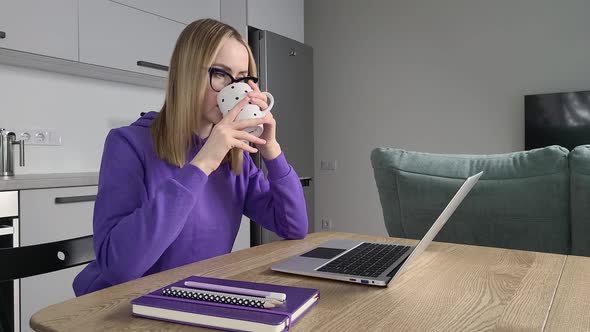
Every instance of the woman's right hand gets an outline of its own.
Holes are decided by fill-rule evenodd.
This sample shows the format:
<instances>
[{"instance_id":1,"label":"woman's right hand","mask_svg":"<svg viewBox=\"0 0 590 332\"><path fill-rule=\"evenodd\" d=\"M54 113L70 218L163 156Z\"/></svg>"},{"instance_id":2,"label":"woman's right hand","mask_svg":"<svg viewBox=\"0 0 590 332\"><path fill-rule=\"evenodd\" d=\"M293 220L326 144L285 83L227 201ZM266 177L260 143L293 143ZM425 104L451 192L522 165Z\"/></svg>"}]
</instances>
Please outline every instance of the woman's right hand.
<instances>
[{"instance_id":1,"label":"woman's right hand","mask_svg":"<svg viewBox=\"0 0 590 332\"><path fill-rule=\"evenodd\" d=\"M244 98L234 106L222 120L214 126L207 141L190 163L199 168L207 175L217 169L231 148L238 148L252 153L256 153L257 149L249 145L245 141L260 145L267 142L242 130L243 129L263 124L267 121L266 117L238 121L234 121L239 113L247 104L251 98Z\"/></svg>"}]
</instances>

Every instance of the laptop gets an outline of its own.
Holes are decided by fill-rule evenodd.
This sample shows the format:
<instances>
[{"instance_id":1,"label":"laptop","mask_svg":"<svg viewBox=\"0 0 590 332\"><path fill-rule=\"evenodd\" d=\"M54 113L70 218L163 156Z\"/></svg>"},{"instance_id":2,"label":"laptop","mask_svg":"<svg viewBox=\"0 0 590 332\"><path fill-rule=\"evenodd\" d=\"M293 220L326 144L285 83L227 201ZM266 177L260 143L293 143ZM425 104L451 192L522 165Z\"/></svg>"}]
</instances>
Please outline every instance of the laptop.
<instances>
[{"instance_id":1,"label":"laptop","mask_svg":"<svg viewBox=\"0 0 590 332\"><path fill-rule=\"evenodd\" d=\"M303 254L289 258L271 266L271 270L282 272L344 281L379 286L386 286L390 282L403 273L406 268L425 250L476 183L484 172L480 172L466 179L463 184L425 235L416 246L399 245L388 243L380 243L351 240L330 240Z\"/></svg>"}]
</instances>

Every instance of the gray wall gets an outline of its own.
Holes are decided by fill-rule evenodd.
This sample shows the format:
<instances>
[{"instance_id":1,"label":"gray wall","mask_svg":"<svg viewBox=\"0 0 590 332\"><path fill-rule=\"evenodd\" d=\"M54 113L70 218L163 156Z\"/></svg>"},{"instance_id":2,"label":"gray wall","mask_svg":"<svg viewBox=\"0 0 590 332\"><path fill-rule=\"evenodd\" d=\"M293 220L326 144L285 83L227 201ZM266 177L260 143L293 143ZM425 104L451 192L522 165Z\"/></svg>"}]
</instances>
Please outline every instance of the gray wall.
<instances>
[{"instance_id":1,"label":"gray wall","mask_svg":"<svg viewBox=\"0 0 590 332\"><path fill-rule=\"evenodd\" d=\"M386 234L369 158L371 149L380 145L414 150L445 153L502 153L524 149L524 127L523 94L578 90L590 90L590 0L496 0L460 0L330 1L314 0L305 2L305 39L314 49L316 195L316 230L322 218L332 218L334 230L374 234ZM335 171L321 171L319 165L321 160L338 160Z\"/></svg>"}]
</instances>

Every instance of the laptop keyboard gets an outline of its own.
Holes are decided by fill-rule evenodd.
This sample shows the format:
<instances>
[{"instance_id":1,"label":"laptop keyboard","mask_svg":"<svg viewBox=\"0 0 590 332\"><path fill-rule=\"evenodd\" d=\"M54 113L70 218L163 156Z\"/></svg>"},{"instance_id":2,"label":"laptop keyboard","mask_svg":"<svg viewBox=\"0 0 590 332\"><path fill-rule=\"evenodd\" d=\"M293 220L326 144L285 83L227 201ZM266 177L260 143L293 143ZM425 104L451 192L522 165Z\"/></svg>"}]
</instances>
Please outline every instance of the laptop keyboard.
<instances>
[{"instance_id":1,"label":"laptop keyboard","mask_svg":"<svg viewBox=\"0 0 590 332\"><path fill-rule=\"evenodd\" d=\"M393 263L408 251L411 247L407 246L370 243L363 243L329 263L318 269L318 271L345 274L367 277L377 277L393 264Z\"/></svg>"}]
</instances>

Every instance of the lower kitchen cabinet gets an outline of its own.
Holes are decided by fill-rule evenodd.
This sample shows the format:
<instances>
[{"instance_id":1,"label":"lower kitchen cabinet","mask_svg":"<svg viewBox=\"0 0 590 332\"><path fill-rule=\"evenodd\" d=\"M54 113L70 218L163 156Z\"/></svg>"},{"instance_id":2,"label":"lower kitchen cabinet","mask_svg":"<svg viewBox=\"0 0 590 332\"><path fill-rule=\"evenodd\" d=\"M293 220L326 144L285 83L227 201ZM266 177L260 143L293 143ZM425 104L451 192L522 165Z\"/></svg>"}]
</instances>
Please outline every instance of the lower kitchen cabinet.
<instances>
[{"instance_id":1,"label":"lower kitchen cabinet","mask_svg":"<svg viewBox=\"0 0 590 332\"><path fill-rule=\"evenodd\" d=\"M29 324L32 315L38 311L51 305L59 303L75 297L72 286L73 279L87 264L58 271L20 279L20 303L21 307L20 312L20 326L22 332L29 331L33 331Z\"/></svg>"},{"instance_id":2,"label":"lower kitchen cabinet","mask_svg":"<svg viewBox=\"0 0 590 332\"><path fill-rule=\"evenodd\" d=\"M57 241L89 235L93 233L92 226L92 220L95 196L97 192L97 186L86 186L82 187L74 187L43 189L23 190L19 191L20 205L19 211L20 227L20 246L24 246ZM82 265L41 275L20 279L20 323L21 331L33 331L29 326L30 317L37 311L50 305L75 297L72 287L73 278L86 266Z\"/></svg>"}]
</instances>

